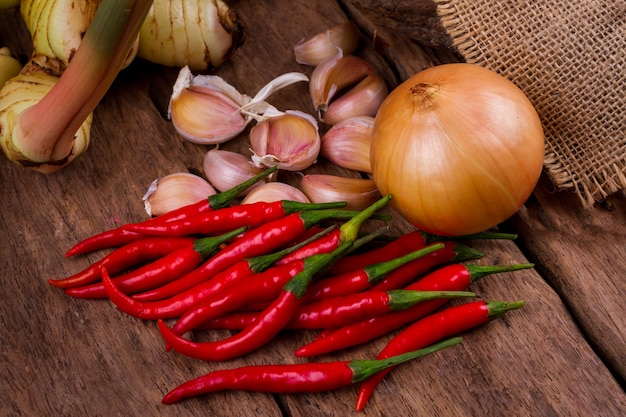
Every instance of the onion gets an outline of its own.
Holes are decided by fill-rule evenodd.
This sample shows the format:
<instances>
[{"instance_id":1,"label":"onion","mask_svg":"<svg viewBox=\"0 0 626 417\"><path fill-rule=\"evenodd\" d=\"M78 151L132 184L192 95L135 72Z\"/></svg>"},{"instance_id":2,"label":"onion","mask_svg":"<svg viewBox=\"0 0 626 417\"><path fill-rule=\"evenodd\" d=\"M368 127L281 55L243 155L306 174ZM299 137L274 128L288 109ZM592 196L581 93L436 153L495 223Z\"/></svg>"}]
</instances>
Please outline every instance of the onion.
<instances>
[{"instance_id":1,"label":"onion","mask_svg":"<svg viewBox=\"0 0 626 417\"><path fill-rule=\"evenodd\" d=\"M374 180L382 195L393 194L391 204L403 217L421 230L442 235L461 235L475 233L491 228L513 215L533 192L542 170L545 138L539 117L533 105L520 89L508 80L492 71L473 64L445 64L421 71L397 87L384 101L375 119L370 157Z\"/></svg>"}]
</instances>

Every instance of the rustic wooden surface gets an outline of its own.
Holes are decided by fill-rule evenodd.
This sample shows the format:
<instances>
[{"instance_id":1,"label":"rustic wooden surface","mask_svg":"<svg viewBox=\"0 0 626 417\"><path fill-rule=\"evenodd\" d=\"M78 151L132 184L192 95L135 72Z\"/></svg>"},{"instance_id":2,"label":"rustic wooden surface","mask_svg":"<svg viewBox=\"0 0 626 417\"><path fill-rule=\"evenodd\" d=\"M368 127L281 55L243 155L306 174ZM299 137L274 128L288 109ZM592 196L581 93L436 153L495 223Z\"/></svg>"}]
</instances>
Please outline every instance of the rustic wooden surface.
<instances>
[{"instance_id":1,"label":"rustic wooden surface","mask_svg":"<svg viewBox=\"0 0 626 417\"><path fill-rule=\"evenodd\" d=\"M163 351L163 342L153 322L137 320L122 313L107 301L74 300L48 284L47 279L71 275L102 257L102 252L67 260L62 254L78 240L121 224L145 218L141 198L151 180L176 172L201 169L202 157L208 148L182 141L164 115L171 86L178 70L138 61L121 74L96 111L90 150L58 174L44 176L21 168L0 157L0 220L2 265L0 319L1 367L0 416L278 416L353 416L357 386L333 392L287 396L237 392L221 393L167 406L159 404L163 394L181 382L209 371L248 364L298 362L292 351L315 336L313 332L286 332L261 351L227 363L206 363ZM611 197L604 206L589 210L579 208L574 196L552 192L549 183L542 181L524 209L501 228L521 234L517 242L471 242L488 255L479 262L490 265L534 261L537 269L488 277L471 287L484 298L527 301L525 307L464 336L463 344L398 368L380 385L362 415L495 416L622 416L626 407L624 388L626 352L623 298L625 294L626 200L623 194ZM293 62L292 47L297 41L345 19L347 12L363 26L363 40L359 53L376 64L392 86L412 71L451 59L449 55L426 50L402 38L395 39L361 18L349 3L294 1L240 1L233 2L248 32L246 43L217 73L244 92L254 93L270 79L287 71L312 71ZM0 43L12 46L26 58L23 30L17 12L0 12ZM282 90L271 99L278 108L310 111L305 83ZM374 357L384 344L387 336L369 344L319 359L326 360ZM225 147L246 150L245 134ZM311 170L324 173L334 169L322 160ZM394 230L399 233L410 228L396 217ZM376 28L377 48L367 42Z\"/></svg>"}]
</instances>

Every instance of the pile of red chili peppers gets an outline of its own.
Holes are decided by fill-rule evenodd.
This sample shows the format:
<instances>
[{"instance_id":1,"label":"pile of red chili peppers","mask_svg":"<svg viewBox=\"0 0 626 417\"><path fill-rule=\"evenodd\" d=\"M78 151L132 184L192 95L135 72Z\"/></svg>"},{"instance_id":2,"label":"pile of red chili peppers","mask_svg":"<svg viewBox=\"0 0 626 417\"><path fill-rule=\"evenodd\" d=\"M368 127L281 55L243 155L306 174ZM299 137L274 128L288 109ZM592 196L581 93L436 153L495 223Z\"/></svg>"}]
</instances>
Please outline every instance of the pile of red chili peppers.
<instances>
[{"instance_id":1,"label":"pile of red chili peppers","mask_svg":"<svg viewBox=\"0 0 626 417\"><path fill-rule=\"evenodd\" d=\"M487 266L463 263L484 256L462 243L415 230L390 240L384 227L364 235L361 226L372 219L385 220L389 217L378 213L393 196L386 196L362 212L347 211L344 203L308 204L286 201L238 205L233 203L242 191L277 169L272 168L232 189L155 218L106 231L79 242L66 253L68 257L106 249L109 253L87 268L71 276L49 282L75 298L108 298L123 312L145 320L156 320L168 349L205 361L225 361L259 350L284 329L318 329L320 335L294 353L303 363L251 366L212 372L180 385L165 396L162 403L173 403L189 397L222 390L247 390L277 393L312 392L335 389L361 381L356 408L361 411L377 385L396 365L459 343L459 334L523 306L523 301L507 302L486 300L460 301L477 295L467 291L473 282L489 274L532 268L532 264ZM313 362L303 359L362 344L395 333L375 359L343 362ZM201 343L184 337L187 332L205 332L211 329L231 329L234 334L222 340ZM515 235L487 232L463 238L512 239ZM445 305L452 299L459 299L450 306ZM170 327L165 320L174 320Z\"/></svg>"}]
</instances>

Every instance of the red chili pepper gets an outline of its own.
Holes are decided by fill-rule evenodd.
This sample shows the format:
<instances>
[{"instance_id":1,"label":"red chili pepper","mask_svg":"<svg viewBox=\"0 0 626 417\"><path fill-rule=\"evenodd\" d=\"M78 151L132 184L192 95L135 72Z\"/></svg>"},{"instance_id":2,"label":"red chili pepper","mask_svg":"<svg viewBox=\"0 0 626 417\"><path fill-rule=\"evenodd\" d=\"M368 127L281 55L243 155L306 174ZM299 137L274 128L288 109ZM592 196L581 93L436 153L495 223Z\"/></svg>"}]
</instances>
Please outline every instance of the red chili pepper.
<instances>
[{"instance_id":1,"label":"red chili pepper","mask_svg":"<svg viewBox=\"0 0 626 417\"><path fill-rule=\"evenodd\" d=\"M415 306L403 311L389 313L339 328L333 333L303 346L296 351L296 356L301 357L315 356L363 344L393 331L407 324L413 322L438 309L448 302L445 300L432 300ZM452 264L432 272L405 288L411 290L434 291L462 291L467 289L470 284L487 275L524 269L532 268L533 264L519 264L504 266L491 266Z\"/></svg>"},{"instance_id":2,"label":"red chili pepper","mask_svg":"<svg viewBox=\"0 0 626 417\"><path fill-rule=\"evenodd\" d=\"M343 239L354 241L360 225L377 210L387 204L391 196L381 198L381 199L368 208L358 213L346 210L316 210L293 213L280 219L265 224L249 231L242 237L214 256L194 271L167 285L145 293L135 295L136 298L142 301L152 301L170 297L211 278L219 272L246 258L262 255L285 245L297 238L301 233L327 219L340 219L351 218L340 229Z\"/></svg>"},{"instance_id":3,"label":"red chili pepper","mask_svg":"<svg viewBox=\"0 0 626 417\"><path fill-rule=\"evenodd\" d=\"M180 220L154 224L129 224L122 227L128 230L146 235L167 236L208 235L243 226L253 228L284 217L289 214L306 210L317 210L339 208L345 207L345 202L313 204L286 200L267 202L261 201L249 204L245 204L214 210Z\"/></svg>"},{"instance_id":4,"label":"red chili pepper","mask_svg":"<svg viewBox=\"0 0 626 417\"><path fill-rule=\"evenodd\" d=\"M277 265L251 277L246 282L244 288L224 292L215 297L207 299L191 308L183 314L175 324L172 330L178 335L202 326L206 322L226 314L239 310L247 305L271 302L279 295L283 286L299 273L320 262L320 260L330 255L322 253L310 256L304 259L296 260L284 265ZM368 236L361 238L354 242L349 240L352 234L351 227L347 227L348 233L344 233L346 240L358 245L363 240L369 240ZM265 310L268 306L264 306L261 311ZM350 226L351 221L345 224ZM254 314L256 318L260 314Z\"/></svg>"},{"instance_id":5,"label":"red chili pepper","mask_svg":"<svg viewBox=\"0 0 626 417\"><path fill-rule=\"evenodd\" d=\"M419 249L429 244L443 241L443 237L417 230L403 235L381 247L374 249L355 255L346 256L329 268L329 274L334 275L352 271L376 263L388 261L411 252ZM475 234L453 237L445 237L445 240L451 241L478 239L505 239L510 240L515 239L517 235L508 233L490 232L483 232Z\"/></svg>"},{"instance_id":6,"label":"red chili pepper","mask_svg":"<svg viewBox=\"0 0 626 417\"><path fill-rule=\"evenodd\" d=\"M205 300L214 299L220 294L244 279L249 278L266 270L279 259L293 252L326 234L336 227L330 227L301 243L271 254L245 259L219 273L209 280L201 283L181 293L167 299L150 302L143 302L128 296L115 285L110 285L104 281L104 285L107 295L118 308L126 313L139 318L152 320L178 317L194 306Z\"/></svg>"},{"instance_id":7,"label":"red chili pepper","mask_svg":"<svg viewBox=\"0 0 626 417\"><path fill-rule=\"evenodd\" d=\"M381 352L377 355L377 359L384 359L425 347L442 339L462 332L486 323L502 315L509 310L518 309L524 305L523 300L511 303L481 300L450 308L423 318L410 326L392 339ZM363 381L359 390L356 408L361 411L378 384L394 367L390 367Z\"/></svg>"},{"instance_id":8,"label":"red chili pepper","mask_svg":"<svg viewBox=\"0 0 626 417\"><path fill-rule=\"evenodd\" d=\"M458 253L454 249L455 244L448 243L446 247L443 243L435 243L391 260L372 264L362 268L325 278L313 283L303 301L306 303L327 298L337 297L366 290L392 273L399 270L402 272L401 276L407 276L407 280L416 278L418 274L428 270L442 259L449 259ZM462 250L463 253L475 253L474 249L469 251ZM401 288L399 286L395 288L386 288L382 290Z\"/></svg>"},{"instance_id":9,"label":"red chili pepper","mask_svg":"<svg viewBox=\"0 0 626 417\"><path fill-rule=\"evenodd\" d=\"M261 179L270 175L278 169L276 167L272 167L228 190L210 196L205 200L179 208L156 218L146 220L145 223L151 224L179 220L190 216L199 214L211 210L219 209L228 206L242 192L257 182ZM142 239L145 235L127 230L123 226L106 231L90 237L74 245L64 256L69 257L102 249L120 246Z\"/></svg>"},{"instance_id":10,"label":"red chili pepper","mask_svg":"<svg viewBox=\"0 0 626 417\"><path fill-rule=\"evenodd\" d=\"M389 291L369 291L326 299L307 304L301 304L297 309L291 321L286 325L286 329L327 329L336 326L345 326L393 311L401 311L428 300L468 297L475 297L476 293L460 291L426 291L404 290L391 290ZM235 330L231 325L238 324L244 326L249 326L257 320L259 315L255 313L237 313L229 317L230 330Z\"/></svg>"},{"instance_id":11,"label":"red chili pepper","mask_svg":"<svg viewBox=\"0 0 626 417\"><path fill-rule=\"evenodd\" d=\"M194 269L205 259L215 252L223 244L244 232L246 228L241 228L216 237L209 237L198 239L191 245L178 249L151 263L114 279L116 285L122 292L130 294L161 286L176 279ZM66 294L78 298L106 298L107 294L104 284L102 282L84 286L67 289Z\"/></svg>"},{"instance_id":12,"label":"red chili pepper","mask_svg":"<svg viewBox=\"0 0 626 417\"><path fill-rule=\"evenodd\" d=\"M195 238L190 237L176 238L151 237L133 242L116 249L98 261L81 271L71 276L60 279L49 279L48 282L52 285L59 288L65 289L77 287L93 283L101 279L101 272L102 268L106 268L110 274L115 274L148 261L157 259L181 247L190 245L194 242Z\"/></svg>"},{"instance_id":13,"label":"red chili pepper","mask_svg":"<svg viewBox=\"0 0 626 417\"><path fill-rule=\"evenodd\" d=\"M166 325L162 320L158 320L158 326L168 346L185 355L197 359L213 361L229 360L251 352L263 346L282 330L293 316L306 289L313 277L341 256L353 243L348 241L330 254L316 255L316 262L312 263L286 283L277 299L265 310L261 313L255 322L238 333L226 339L214 342L193 342L179 336Z\"/></svg>"},{"instance_id":14,"label":"red chili pepper","mask_svg":"<svg viewBox=\"0 0 626 417\"><path fill-rule=\"evenodd\" d=\"M485 254L462 244L449 241L444 243L444 248L401 266L375 282L371 289L382 291L401 288L414 281L421 275L427 272L437 266L452 262L457 263L482 258Z\"/></svg>"},{"instance_id":15,"label":"red chili pepper","mask_svg":"<svg viewBox=\"0 0 626 417\"><path fill-rule=\"evenodd\" d=\"M164 396L162 404L172 404L188 398L210 393L228 390L240 390L281 394L306 393L329 391L346 387L364 380L370 376L391 366L396 366L413 359L418 358L457 344L461 342L461 338L453 338L448 340L417 351L382 360L360 360L319 363L247 366L226 370L220 370L209 373L184 383L175 388Z\"/></svg>"}]
</instances>

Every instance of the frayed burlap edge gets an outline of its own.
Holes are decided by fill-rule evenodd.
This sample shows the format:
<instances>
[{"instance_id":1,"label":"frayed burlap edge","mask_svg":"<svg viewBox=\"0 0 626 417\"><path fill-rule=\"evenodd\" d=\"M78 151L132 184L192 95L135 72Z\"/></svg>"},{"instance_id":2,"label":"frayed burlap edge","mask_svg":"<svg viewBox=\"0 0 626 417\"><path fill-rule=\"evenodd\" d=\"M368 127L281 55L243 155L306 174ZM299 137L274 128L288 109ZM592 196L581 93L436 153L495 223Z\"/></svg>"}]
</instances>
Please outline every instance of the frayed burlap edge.
<instances>
[{"instance_id":1,"label":"frayed burlap edge","mask_svg":"<svg viewBox=\"0 0 626 417\"><path fill-rule=\"evenodd\" d=\"M576 193L584 205L589 207L626 188L626 127L618 128L621 122L617 121L616 141L600 161L595 160L588 164L583 160L577 160L576 150L566 149L572 145L565 142L559 138L560 132L555 132L542 109L533 100L533 87L538 88L537 79L526 82L525 77L531 77L527 68L521 68L519 73L514 72L519 68L507 68L507 62L498 62L500 51L489 51L480 41L482 34L472 33L463 17L459 15L458 5L459 1L449 0L435 0L439 16L444 27L453 40L454 46L467 62L485 66L509 78L526 93L536 106L544 124L546 136L546 148L544 160L544 167L548 175L558 190L569 190ZM474 2L469 8L482 7L478 3ZM494 8L487 3L483 5L483 9ZM623 98L617 97L622 103L621 111L623 111Z\"/></svg>"}]
</instances>

